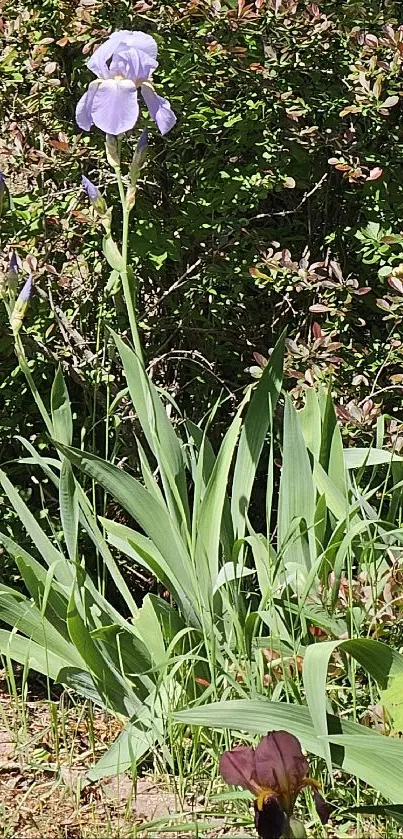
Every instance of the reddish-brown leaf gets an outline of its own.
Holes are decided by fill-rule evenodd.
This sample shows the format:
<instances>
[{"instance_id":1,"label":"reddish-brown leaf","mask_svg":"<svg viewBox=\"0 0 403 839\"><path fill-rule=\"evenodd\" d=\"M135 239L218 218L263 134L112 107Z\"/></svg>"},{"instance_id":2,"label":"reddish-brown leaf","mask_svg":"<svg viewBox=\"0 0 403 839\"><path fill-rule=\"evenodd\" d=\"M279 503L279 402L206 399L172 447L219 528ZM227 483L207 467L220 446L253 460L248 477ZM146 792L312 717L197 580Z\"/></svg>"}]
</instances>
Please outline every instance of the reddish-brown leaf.
<instances>
[{"instance_id":1,"label":"reddish-brown leaf","mask_svg":"<svg viewBox=\"0 0 403 839\"><path fill-rule=\"evenodd\" d=\"M388 277L388 282L391 287L397 292L402 295L403 295L403 282L396 277L395 278L393 275Z\"/></svg>"},{"instance_id":2,"label":"reddish-brown leaf","mask_svg":"<svg viewBox=\"0 0 403 839\"><path fill-rule=\"evenodd\" d=\"M64 142L57 140L49 140L49 145L50 145L54 148L60 151L65 151L63 152L69 151L69 146L68 142Z\"/></svg>"},{"instance_id":3,"label":"reddish-brown leaf","mask_svg":"<svg viewBox=\"0 0 403 839\"><path fill-rule=\"evenodd\" d=\"M263 368L267 365L268 361L262 354L258 352L254 352L253 355L254 359L258 365L262 368Z\"/></svg>"},{"instance_id":4,"label":"reddish-brown leaf","mask_svg":"<svg viewBox=\"0 0 403 839\"><path fill-rule=\"evenodd\" d=\"M317 303L319 304L314 304L309 307L309 311L312 313L325 313L331 311L329 307L323 304Z\"/></svg>"},{"instance_id":5,"label":"reddish-brown leaf","mask_svg":"<svg viewBox=\"0 0 403 839\"><path fill-rule=\"evenodd\" d=\"M91 219L82 212L78 210L72 210L72 214L76 220L80 223L87 224L91 223Z\"/></svg>"},{"instance_id":6,"label":"reddish-brown leaf","mask_svg":"<svg viewBox=\"0 0 403 839\"><path fill-rule=\"evenodd\" d=\"M379 179L382 175L384 170L380 167L374 167L374 168L370 170L367 180L369 180L373 181Z\"/></svg>"}]
</instances>

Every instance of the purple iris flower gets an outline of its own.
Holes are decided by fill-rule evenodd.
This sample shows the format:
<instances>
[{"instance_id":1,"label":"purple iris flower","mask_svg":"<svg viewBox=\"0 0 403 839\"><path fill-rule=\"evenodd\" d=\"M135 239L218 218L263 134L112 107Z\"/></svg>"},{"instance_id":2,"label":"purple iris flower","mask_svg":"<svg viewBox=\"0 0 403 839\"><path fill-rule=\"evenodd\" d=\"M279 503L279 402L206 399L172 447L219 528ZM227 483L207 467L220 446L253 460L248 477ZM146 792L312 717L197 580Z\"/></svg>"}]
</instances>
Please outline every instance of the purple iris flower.
<instances>
[{"instance_id":1,"label":"purple iris flower","mask_svg":"<svg viewBox=\"0 0 403 839\"><path fill-rule=\"evenodd\" d=\"M150 76L157 67L157 44L151 36L139 31L122 30L112 34L105 43L98 48L88 62L88 68L99 78L91 82L87 91L80 100L76 109L76 121L81 129L89 131L93 123L107 134L117 135L133 129L139 116L137 89L140 88L150 114L162 134L167 133L175 124L176 118L167 100L156 93L150 81Z\"/></svg>"}]
</instances>

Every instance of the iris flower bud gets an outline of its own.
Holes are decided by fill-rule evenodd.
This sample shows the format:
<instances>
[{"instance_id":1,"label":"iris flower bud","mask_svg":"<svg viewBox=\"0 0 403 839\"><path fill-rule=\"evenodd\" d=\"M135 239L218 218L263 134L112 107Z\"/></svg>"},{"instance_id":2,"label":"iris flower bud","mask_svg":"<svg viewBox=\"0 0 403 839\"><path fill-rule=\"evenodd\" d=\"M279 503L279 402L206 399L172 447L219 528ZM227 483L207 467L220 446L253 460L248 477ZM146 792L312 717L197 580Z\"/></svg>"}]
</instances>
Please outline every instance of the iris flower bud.
<instances>
[{"instance_id":1,"label":"iris flower bud","mask_svg":"<svg viewBox=\"0 0 403 839\"><path fill-rule=\"evenodd\" d=\"M148 135L147 130L144 130L140 137L135 150L130 168L130 186L127 192L126 200L127 206L130 211L133 207L135 202L136 188L137 181L140 175L141 169L146 158L148 145Z\"/></svg>"},{"instance_id":2,"label":"iris flower bud","mask_svg":"<svg viewBox=\"0 0 403 839\"><path fill-rule=\"evenodd\" d=\"M82 175L82 185L92 205L97 212L101 215L105 215L107 211L106 203L99 190L97 186L90 181L86 176Z\"/></svg>"},{"instance_id":3,"label":"iris flower bud","mask_svg":"<svg viewBox=\"0 0 403 839\"><path fill-rule=\"evenodd\" d=\"M17 335L22 325L31 295L33 286L32 276L29 275L15 303L11 316L11 327L15 337Z\"/></svg>"}]
</instances>

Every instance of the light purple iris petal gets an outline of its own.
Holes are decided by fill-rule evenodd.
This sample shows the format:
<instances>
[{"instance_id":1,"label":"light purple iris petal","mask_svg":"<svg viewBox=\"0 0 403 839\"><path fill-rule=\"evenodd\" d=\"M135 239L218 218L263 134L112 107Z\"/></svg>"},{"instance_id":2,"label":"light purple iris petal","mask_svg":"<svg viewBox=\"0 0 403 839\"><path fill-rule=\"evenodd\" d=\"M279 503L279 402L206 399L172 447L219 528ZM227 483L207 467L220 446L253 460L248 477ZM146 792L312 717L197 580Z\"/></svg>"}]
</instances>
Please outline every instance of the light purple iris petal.
<instances>
[{"instance_id":1,"label":"light purple iris petal","mask_svg":"<svg viewBox=\"0 0 403 839\"><path fill-rule=\"evenodd\" d=\"M136 81L138 77L139 67L139 57L137 51L128 50L120 52L116 52L113 54L109 69L110 73L110 79L120 75L124 78L129 78L134 81Z\"/></svg>"},{"instance_id":2,"label":"light purple iris petal","mask_svg":"<svg viewBox=\"0 0 403 839\"><path fill-rule=\"evenodd\" d=\"M147 53L145 51L138 49L137 53L139 64L137 79L138 83L140 83L147 80L151 74L158 66L158 62ZM131 49L130 53L134 52Z\"/></svg>"},{"instance_id":3,"label":"light purple iris petal","mask_svg":"<svg viewBox=\"0 0 403 839\"><path fill-rule=\"evenodd\" d=\"M100 46L91 57L88 62L88 66L91 71L100 78L106 79L110 77L110 71L106 62L111 58L114 53L120 53L132 48L146 53L155 63L154 70L157 65L156 59L158 50L155 40L150 36L138 31L133 32L126 30L122 30L112 34L105 43Z\"/></svg>"},{"instance_id":4,"label":"light purple iris petal","mask_svg":"<svg viewBox=\"0 0 403 839\"><path fill-rule=\"evenodd\" d=\"M119 75L132 80L139 84L147 80L152 72L156 69L158 63L146 53L140 50L132 48L122 51L115 51L109 68L110 78Z\"/></svg>"},{"instance_id":5,"label":"light purple iris petal","mask_svg":"<svg viewBox=\"0 0 403 839\"><path fill-rule=\"evenodd\" d=\"M76 121L79 127L84 130L89 131L93 123L92 112L93 102L95 94L99 85L99 81L94 81L90 83L87 91L80 99L76 107Z\"/></svg>"},{"instance_id":6,"label":"light purple iris petal","mask_svg":"<svg viewBox=\"0 0 403 839\"><path fill-rule=\"evenodd\" d=\"M132 129L138 119L139 111L136 86L133 81L108 79L99 84L94 97L92 108L92 117L94 124L107 134L117 135Z\"/></svg>"},{"instance_id":7,"label":"light purple iris petal","mask_svg":"<svg viewBox=\"0 0 403 839\"><path fill-rule=\"evenodd\" d=\"M156 123L162 135L163 135L172 129L176 122L176 117L170 106L168 100L156 94L153 88L147 84L142 84L141 91L151 117Z\"/></svg>"},{"instance_id":8,"label":"light purple iris petal","mask_svg":"<svg viewBox=\"0 0 403 839\"><path fill-rule=\"evenodd\" d=\"M129 33L125 31L111 33L112 34L106 42L98 47L88 61L88 67L98 78L109 79L109 69L106 63L111 57L118 47L122 45L122 36Z\"/></svg>"},{"instance_id":9,"label":"light purple iris petal","mask_svg":"<svg viewBox=\"0 0 403 839\"><path fill-rule=\"evenodd\" d=\"M140 31L129 31L125 30L120 32L122 43L124 43L126 47L135 49L143 52L155 60L157 57L158 49L157 44L153 37Z\"/></svg>"}]
</instances>

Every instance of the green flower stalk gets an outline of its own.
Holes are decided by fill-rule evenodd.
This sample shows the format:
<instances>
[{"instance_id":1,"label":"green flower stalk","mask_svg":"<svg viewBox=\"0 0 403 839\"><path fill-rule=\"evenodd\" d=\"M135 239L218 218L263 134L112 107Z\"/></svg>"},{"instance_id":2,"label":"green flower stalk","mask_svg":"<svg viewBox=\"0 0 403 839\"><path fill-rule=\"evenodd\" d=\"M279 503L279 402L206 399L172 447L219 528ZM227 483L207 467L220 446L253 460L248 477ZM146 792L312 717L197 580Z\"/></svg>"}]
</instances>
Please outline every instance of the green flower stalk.
<instances>
[{"instance_id":1,"label":"green flower stalk","mask_svg":"<svg viewBox=\"0 0 403 839\"><path fill-rule=\"evenodd\" d=\"M15 292L18 280L18 265L16 257L12 252L8 271L5 278L4 286L1 290L1 294L8 316L14 339L14 348L20 369L26 379L43 420L48 433L53 437L53 428L52 421L32 376L26 357L23 344L21 339L20 332L27 310L33 287L33 279L29 275L16 301L15 300Z\"/></svg>"}]
</instances>

